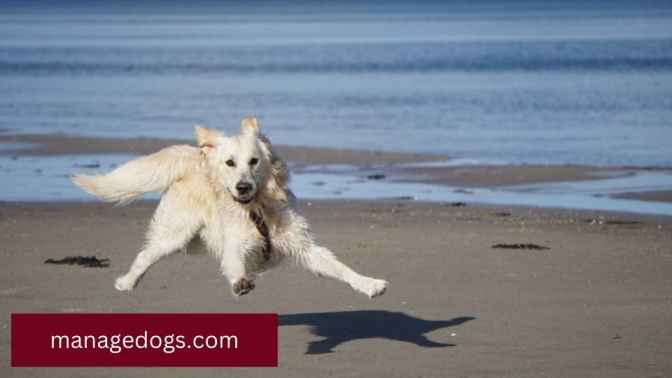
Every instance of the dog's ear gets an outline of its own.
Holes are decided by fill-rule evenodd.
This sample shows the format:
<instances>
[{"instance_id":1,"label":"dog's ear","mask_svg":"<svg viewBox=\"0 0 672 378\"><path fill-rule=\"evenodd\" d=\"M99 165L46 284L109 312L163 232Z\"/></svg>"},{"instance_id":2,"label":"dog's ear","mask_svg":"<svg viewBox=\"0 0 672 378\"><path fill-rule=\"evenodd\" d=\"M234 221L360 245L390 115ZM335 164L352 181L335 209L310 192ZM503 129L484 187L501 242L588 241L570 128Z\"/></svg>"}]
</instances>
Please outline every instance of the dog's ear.
<instances>
[{"instance_id":1,"label":"dog's ear","mask_svg":"<svg viewBox=\"0 0 672 378\"><path fill-rule=\"evenodd\" d=\"M260 126L258 120L254 117L246 117L241 120L241 125L240 130L241 134L245 134L257 136L260 134Z\"/></svg>"},{"instance_id":2,"label":"dog's ear","mask_svg":"<svg viewBox=\"0 0 672 378\"><path fill-rule=\"evenodd\" d=\"M290 180L289 171L285 163L274 151L270 141L265 135L261 134L260 133L259 138L263 152L270 163L270 176L266 184L265 191L266 196L274 200L287 204L290 199L289 190L287 186Z\"/></svg>"},{"instance_id":3,"label":"dog's ear","mask_svg":"<svg viewBox=\"0 0 672 378\"><path fill-rule=\"evenodd\" d=\"M206 154L212 150L216 145L218 140L222 135L219 131L213 130L201 125L195 125L194 127L195 137L198 145L201 149L202 152Z\"/></svg>"}]
</instances>

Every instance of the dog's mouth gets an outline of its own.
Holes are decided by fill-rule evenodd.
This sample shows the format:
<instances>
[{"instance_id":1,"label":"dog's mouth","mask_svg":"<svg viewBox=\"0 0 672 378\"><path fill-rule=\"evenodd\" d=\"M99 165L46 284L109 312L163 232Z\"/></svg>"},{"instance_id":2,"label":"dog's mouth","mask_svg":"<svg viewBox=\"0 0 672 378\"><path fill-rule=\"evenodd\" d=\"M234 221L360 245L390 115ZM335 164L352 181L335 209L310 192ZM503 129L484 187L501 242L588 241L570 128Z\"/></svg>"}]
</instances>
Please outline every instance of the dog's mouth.
<instances>
[{"instance_id":1,"label":"dog's mouth","mask_svg":"<svg viewBox=\"0 0 672 378\"><path fill-rule=\"evenodd\" d=\"M248 204L252 202L256 197L256 193L252 195L244 197L240 197L230 192L231 195L234 200L235 201L241 204Z\"/></svg>"},{"instance_id":2,"label":"dog's mouth","mask_svg":"<svg viewBox=\"0 0 672 378\"><path fill-rule=\"evenodd\" d=\"M252 196L248 198L240 198L234 195L235 196L232 196L235 201L242 204L248 204L252 202L254 198L254 196Z\"/></svg>"}]
</instances>

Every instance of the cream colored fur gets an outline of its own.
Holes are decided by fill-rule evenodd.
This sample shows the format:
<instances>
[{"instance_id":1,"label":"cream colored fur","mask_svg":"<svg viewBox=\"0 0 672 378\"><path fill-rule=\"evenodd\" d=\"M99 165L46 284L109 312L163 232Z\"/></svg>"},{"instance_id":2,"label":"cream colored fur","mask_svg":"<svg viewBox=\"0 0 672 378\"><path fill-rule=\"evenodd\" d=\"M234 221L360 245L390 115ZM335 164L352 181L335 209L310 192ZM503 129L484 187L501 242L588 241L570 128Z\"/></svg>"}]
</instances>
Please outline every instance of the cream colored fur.
<instances>
[{"instance_id":1,"label":"cream colored fur","mask_svg":"<svg viewBox=\"0 0 672 378\"><path fill-rule=\"evenodd\" d=\"M85 191L104 200L124 204L146 192L159 192L163 193L147 233L146 244L137 256L128 272L116 280L115 287L120 291L132 290L148 268L162 258L183 248L196 236L200 236L212 254L219 260L222 273L229 279L234 295L244 295L254 288L255 275L276 266L287 257L293 257L313 273L346 282L354 289L370 297L381 296L389 285L386 281L363 276L339 261L330 250L315 244L306 220L294 210L294 198L288 187L289 175L285 164L274 152L268 139L260 133L259 124L255 118L245 118L241 123L241 134L228 137L217 131L200 126L194 127L199 148L184 145L168 147L156 153L133 160L107 174L95 176L75 175L71 180ZM261 213L269 229L272 251L270 260L266 261L262 253L264 240L249 216L250 210Z\"/></svg>"}]
</instances>

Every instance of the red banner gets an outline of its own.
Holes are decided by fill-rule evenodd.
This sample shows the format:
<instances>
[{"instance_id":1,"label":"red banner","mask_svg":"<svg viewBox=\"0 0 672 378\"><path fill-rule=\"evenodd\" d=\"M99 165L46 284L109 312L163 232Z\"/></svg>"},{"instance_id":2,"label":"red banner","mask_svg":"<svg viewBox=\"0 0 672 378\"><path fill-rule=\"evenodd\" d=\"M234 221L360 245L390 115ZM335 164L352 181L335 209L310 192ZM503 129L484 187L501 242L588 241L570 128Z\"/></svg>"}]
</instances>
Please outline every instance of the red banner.
<instances>
[{"instance_id":1,"label":"red banner","mask_svg":"<svg viewBox=\"0 0 672 378\"><path fill-rule=\"evenodd\" d=\"M164 366L277 367L277 329L278 319L277 314L205 314L11 314L11 362L13 367L63 367Z\"/></svg>"}]
</instances>

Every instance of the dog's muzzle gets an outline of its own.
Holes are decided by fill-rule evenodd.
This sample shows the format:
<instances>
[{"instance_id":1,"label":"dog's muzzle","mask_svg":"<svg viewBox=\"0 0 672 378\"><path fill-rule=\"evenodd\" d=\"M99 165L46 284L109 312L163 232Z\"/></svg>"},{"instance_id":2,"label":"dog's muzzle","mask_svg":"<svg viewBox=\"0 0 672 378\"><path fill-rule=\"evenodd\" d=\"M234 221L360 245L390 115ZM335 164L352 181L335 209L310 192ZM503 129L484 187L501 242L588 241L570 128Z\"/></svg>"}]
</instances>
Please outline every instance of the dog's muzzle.
<instances>
[{"instance_id":1,"label":"dog's muzzle","mask_svg":"<svg viewBox=\"0 0 672 378\"><path fill-rule=\"evenodd\" d=\"M254 186L250 183L242 181L237 183L235 187L236 191L236 194L231 193L236 201L241 203L246 204L250 202L254 199L255 195L252 191L254 190Z\"/></svg>"}]
</instances>

